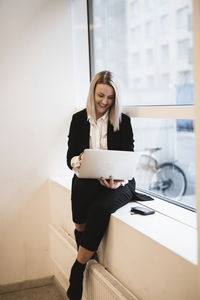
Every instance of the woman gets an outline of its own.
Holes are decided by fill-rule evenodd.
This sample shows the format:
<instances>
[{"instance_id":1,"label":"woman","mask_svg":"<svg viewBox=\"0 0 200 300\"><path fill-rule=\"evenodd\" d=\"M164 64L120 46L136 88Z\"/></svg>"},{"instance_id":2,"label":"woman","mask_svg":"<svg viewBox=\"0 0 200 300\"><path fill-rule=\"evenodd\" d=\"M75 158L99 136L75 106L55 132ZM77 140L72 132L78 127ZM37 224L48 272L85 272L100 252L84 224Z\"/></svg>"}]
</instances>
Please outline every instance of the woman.
<instances>
[{"instance_id":1,"label":"woman","mask_svg":"<svg viewBox=\"0 0 200 300\"><path fill-rule=\"evenodd\" d=\"M135 191L135 180L133 179L127 183L120 180L114 180L111 176L109 180L102 178L98 180L92 179L80 179L76 176L80 167L84 149L89 148L93 148L130 151L134 151L133 140L133 134L129 116L120 113L117 89L112 72L107 71L103 71L95 75L91 83L87 103L87 108L73 115L69 133L67 160L69 168L73 169L75 173L72 182L72 209L73 221L75 224L75 236L77 244L78 252L77 258L71 269L70 280L70 285L67 294L70 300L80 300L82 296L82 291L83 275L86 264L96 251L107 228L111 214L131 200Z\"/></svg>"}]
</instances>

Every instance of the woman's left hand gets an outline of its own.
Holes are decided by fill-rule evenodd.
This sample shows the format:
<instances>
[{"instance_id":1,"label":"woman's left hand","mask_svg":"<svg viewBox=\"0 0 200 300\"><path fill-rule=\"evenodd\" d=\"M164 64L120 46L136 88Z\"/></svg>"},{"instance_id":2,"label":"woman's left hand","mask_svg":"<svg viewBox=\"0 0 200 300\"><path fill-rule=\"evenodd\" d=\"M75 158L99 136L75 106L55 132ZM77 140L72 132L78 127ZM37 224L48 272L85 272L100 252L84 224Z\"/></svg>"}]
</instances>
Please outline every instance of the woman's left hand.
<instances>
[{"instance_id":1,"label":"woman's left hand","mask_svg":"<svg viewBox=\"0 0 200 300\"><path fill-rule=\"evenodd\" d=\"M108 182L104 177L101 177L99 180L101 185L102 185L108 188L113 189L117 189L121 184L122 182L123 184L124 180L114 180L112 176L111 177L110 175L109 180Z\"/></svg>"}]
</instances>

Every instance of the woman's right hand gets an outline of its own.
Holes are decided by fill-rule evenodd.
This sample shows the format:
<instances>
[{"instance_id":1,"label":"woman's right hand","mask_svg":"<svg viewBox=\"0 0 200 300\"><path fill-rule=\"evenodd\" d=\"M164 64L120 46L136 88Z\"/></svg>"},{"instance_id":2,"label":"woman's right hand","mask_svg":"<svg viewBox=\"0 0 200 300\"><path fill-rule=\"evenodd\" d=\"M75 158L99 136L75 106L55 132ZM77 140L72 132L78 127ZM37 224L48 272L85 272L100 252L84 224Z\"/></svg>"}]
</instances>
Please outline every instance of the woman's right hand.
<instances>
[{"instance_id":1,"label":"woman's right hand","mask_svg":"<svg viewBox=\"0 0 200 300\"><path fill-rule=\"evenodd\" d=\"M116 189L125 181L123 180L114 180L112 176L110 176L108 181L103 177L102 176L99 180L100 184L108 188L112 189Z\"/></svg>"}]
</instances>

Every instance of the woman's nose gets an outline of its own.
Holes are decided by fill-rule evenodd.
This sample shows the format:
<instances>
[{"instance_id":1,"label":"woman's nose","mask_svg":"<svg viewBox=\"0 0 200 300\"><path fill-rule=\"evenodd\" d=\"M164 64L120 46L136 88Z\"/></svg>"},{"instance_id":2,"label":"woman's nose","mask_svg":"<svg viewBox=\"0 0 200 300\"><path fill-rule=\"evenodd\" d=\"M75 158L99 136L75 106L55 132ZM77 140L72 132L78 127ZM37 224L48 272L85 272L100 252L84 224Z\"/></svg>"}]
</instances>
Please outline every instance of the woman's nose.
<instances>
[{"instance_id":1,"label":"woman's nose","mask_svg":"<svg viewBox=\"0 0 200 300\"><path fill-rule=\"evenodd\" d=\"M107 98L103 98L102 100L102 104L107 104Z\"/></svg>"}]
</instances>

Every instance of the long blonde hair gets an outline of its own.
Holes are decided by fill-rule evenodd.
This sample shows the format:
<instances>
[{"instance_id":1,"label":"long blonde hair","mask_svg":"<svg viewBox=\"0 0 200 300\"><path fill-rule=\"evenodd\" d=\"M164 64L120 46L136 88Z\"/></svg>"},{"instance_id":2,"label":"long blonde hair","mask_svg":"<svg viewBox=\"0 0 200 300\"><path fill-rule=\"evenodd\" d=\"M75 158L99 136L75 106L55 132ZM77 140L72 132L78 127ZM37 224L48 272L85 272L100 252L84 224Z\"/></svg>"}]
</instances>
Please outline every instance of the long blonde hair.
<instances>
[{"instance_id":1,"label":"long blonde hair","mask_svg":"<svg viewBox=\"0 0 200 300\"><path fill-rule=\"evenodd\" d=\"M113 126L115 131L119 130L119 126L121 118L121 114L120 110L117 84L113 74L109 71L101 71L94 76L91 82L88 96L87 101L86 110L87 108L87 115L90 115L96 122L95 104L94 97L95 89L98 83L99 84L106 84L110 86L114 89L115 99L114 97L114 102L110 109L109 116L109 120L110 122Z\"/></svg>"}]
</instances>

